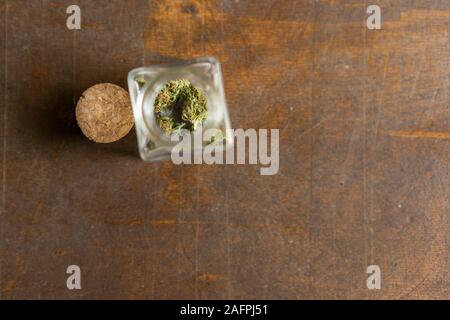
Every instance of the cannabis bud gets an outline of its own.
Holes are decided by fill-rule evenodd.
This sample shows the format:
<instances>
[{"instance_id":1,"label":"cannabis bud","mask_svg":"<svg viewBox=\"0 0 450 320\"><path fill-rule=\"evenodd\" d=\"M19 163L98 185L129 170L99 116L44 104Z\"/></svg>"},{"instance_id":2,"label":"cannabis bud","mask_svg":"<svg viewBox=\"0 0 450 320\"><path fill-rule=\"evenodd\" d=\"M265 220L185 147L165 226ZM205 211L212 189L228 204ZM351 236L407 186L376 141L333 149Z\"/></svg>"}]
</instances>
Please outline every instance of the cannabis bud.
<instances>
[{"instance_id":1,"label":"cannabis bud","mask_svg":"<svg viewBox=\"0 0 450 320\"><path fill-rule=\"evenodd\" d=\"M156 97L154 105L154 112L157 123L164 132L169 135L182 129L186 129L192 131L196 130L197 126L203 122L206 118L208 113L207 108L207 101L204 93L194 86L187 79L179 79L168 82L161 90Z\"/></svg>"}]
</instances>

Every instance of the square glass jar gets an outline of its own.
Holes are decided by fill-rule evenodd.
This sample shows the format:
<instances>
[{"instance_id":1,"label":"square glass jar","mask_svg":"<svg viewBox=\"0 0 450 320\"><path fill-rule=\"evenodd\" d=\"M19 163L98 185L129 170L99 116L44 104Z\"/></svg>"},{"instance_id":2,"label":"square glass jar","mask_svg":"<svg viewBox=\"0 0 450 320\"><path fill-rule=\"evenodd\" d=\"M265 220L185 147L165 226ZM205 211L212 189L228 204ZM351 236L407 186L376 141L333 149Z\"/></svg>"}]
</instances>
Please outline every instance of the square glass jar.
<instances>
[{"instance_id":1,"label":"square glass jar","mask_svg":"<svg viewBox=\"0 0 450 320\"><path fill-rule=\"evenodd\" d=\"M217 129L221 130L224 136L223 150L232 147L233 142L230 132L231 127L225 97L220 64L214 57L204 57L184 62L137 68L128 73L128 86L134 114L138 146L140 157L145 161L157 161L170 159L172 150L178 142L172 142L170 136L163 132L156 121L154 113L154 104L156 96L167 82L180 79L187 79L205 94L207 101L208 116L197 130ZM192 151L195 154L203 151L193 147Z\"/></svg>"}]
</instances>

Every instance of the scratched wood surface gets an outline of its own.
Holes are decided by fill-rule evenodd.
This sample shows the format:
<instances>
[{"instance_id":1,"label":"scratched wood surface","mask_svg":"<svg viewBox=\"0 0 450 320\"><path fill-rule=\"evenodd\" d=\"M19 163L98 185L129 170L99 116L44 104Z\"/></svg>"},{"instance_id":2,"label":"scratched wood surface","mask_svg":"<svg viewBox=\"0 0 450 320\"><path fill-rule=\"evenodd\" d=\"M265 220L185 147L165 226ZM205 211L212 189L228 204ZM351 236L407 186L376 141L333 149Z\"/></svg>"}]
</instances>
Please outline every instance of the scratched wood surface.
<instances>
[{"instance_id":1,"label":"scratched wood surface","mask_svg":"<svg viewBox=\"0 0 450 320\"><path fill-rule=\"evenodd\" d=\"M385 298L450 298L449 263L449 156L450 2L446 0L372 0L382 8L383 30L370 32L365 28L366 4L359 0L250 1L239 0L205 1L198 0L180 1L4 1L0 5L1 36L0 55L2 182L2 212L0 218L0 299L34 298L89 299L277 298L289 299L336 298L376 299ZM149 164L138 159L134 132L115 144L101 145L91 143L81 135L74 118L74 105L83 90L98 82L112 82L126 87L126 73L134 67L210 55L217 57L222 64L227 99L233 128L280 128L280 171L275 176L259 176L259 166L176 166L169 162ZM82 31L66 30L67 6L76 2L82 9ZM82 269L82 291L66 290L66 268L73 263ZM366 268L373 263L381 267L382 290L366 289Z\"/></svg>"}]
</instances>

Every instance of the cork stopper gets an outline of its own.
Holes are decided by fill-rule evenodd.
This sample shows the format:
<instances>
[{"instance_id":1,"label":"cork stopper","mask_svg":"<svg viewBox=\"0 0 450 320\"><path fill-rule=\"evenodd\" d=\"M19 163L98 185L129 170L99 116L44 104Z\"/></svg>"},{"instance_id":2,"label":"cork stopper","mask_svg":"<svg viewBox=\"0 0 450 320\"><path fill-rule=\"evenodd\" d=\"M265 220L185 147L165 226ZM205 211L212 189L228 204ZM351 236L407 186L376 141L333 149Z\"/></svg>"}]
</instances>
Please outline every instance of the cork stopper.
<instances>
[{"instance_id":1,"label":"cork stopper","mask_svg":"<svg viewBox=\"0 0 450 320\"><path fill-rule=\"evenodd\" d=\"M91 140L98 143L108 143L116 141L127 135L133 126L134 122L131 104L128 92L119 86L108 83L101 83L93 86L84 91L77 104L76 109L76 118L79 126L85 136Z\"/></svg>"}]
</instances>

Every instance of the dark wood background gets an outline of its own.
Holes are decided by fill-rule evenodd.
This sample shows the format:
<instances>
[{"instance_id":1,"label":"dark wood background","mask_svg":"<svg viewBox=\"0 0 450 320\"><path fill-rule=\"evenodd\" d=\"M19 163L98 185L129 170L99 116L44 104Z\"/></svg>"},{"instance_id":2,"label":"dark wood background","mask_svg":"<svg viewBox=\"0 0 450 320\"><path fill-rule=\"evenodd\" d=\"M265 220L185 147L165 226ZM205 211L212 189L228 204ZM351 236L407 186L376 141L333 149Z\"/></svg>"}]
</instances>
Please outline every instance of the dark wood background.
<instances>
[{"instance_id":1,"label":"dark wood background","mask_svg":"<svg viewBox=\"0 0 450 320\"><path fill-rule=\"evenodd\" d=\"M379 0L368 3L359 0L249 1L240 0L140 1L2 1L0 8L1 34L0 49L2 204L0 238L1 298L125 298L166 299L197 298L356 298L360 299L399 298L450 298L449 272L449 97L449 40L450 2L446 0ZM74 106L82 91L98 82L112 82L126 87L127 72L134 67L210 55L217 57L222 64L227 99L233 128L280 128L280 172L274 176L260 176L258 165L196 165L176 166L169 162L149 164L139 160L134 132L119 142L106 145L94 144L83 137L74 120ZM382 8L383 30L370 32L365 26L367 5L376 3ZM72 32L66 28L66 6L77 2L82 11L82 30ZM82 291L66 289L66 267L74 263L82 267ZM381 267L382 290L366 289L366 268L373 263Z\"/></svg>"}]
</instances>

